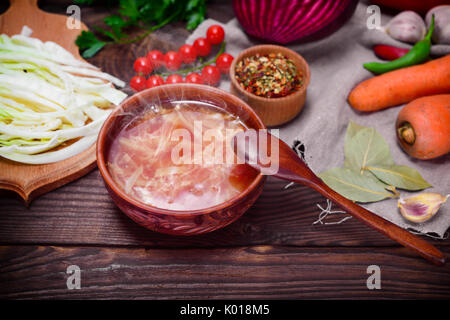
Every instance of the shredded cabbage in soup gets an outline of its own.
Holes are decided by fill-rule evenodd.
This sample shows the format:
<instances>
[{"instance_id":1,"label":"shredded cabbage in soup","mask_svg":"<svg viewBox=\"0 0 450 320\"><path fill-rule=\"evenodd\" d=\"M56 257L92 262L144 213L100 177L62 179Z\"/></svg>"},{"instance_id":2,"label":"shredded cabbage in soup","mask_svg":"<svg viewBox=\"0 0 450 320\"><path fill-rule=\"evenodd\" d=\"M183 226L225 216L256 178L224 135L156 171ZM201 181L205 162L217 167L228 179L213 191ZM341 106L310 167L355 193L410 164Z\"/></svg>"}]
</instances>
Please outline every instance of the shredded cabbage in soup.
<instances>
[{"instance_id":1,"label":"shredded cabbage in soup","mask_svg":"<svg viewBox=\"0 0 450 320\"><path fill-rule=\"evenodd\" d=\"M257 176L257 171L245 164L238 164L229 143L235 133L245 129L244 125L232 115L216 108L190 103L160 108L160 112L149 111L139 116L123 129L114 140L110 149L108 165L112 177L125 193L142 202L160 208L174 210L197 210L218 205L234 197L244 190Z\"/></svg>"}]
</instances>

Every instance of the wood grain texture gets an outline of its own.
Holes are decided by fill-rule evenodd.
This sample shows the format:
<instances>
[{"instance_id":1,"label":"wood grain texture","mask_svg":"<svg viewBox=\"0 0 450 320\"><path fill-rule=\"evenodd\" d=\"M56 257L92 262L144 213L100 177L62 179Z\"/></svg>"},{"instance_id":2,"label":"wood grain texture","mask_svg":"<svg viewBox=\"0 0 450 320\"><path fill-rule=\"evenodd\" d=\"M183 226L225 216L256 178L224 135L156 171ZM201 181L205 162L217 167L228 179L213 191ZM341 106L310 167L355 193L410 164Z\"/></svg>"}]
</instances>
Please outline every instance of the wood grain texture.
<instances>
[{"instance_id":1,"label":"wood grain texture","mask_svg":"<svg viewBox=\"0 0 450 320\"><path fill-rule=\"evenodd\" d=\"M313 225L320 212L316 204L326 205L324 198L317 193L303 186L294 186L284 191L285 182L269 177L264 187L263 193L251 209L235 222L225 228L208 234L189 237L179 237L164 235L144 229L129 219L116 207L107 193L97 169L83 178L42 196L34 201L29 208L25 208L9 193L0 197L0 244L73 244L106 246L110 245L121 246L182 247L217 247L247 245L270 244L296 246L365 246L369 247L396 246L396 243L365 226L355 219L351 219L340 225ZM450 245L450 241L432 241L439 247Z\"/></svg>"},{"instance_id":2,"label":"wood grain texture","mask_svg":"<svg viewBox=\"0 0 450 320\"><path fill-rule=\"evenodd\" d=\"M0 248L0 298L41 299L83 299L87 298L108 299L284 299L311 298L335 299L399 298L450 298L450 265L443 268L433 266L402 248L380 250L374 254L369 254L367 248L350 248L330 249L260 246L204 250L167 250L138 248L109 249L90 247L66 248L62 247L14 246ZM66 270L69 265L78 265L81 270L81 290L68 290L66 286L67 277ZM372 264L378 265L381 270L381 290L368 290L366 284L368 276L367 267ZM446 248L448 255L450 248Z\"/></svg>"},{"instance_id":3,"label":"wood grain texture","mask_svg":"<svg viewBox=\"0 0 450 320\"><path fill-rule=\"evenodd\" d=\"M16 162L0 157L0 189L10 190L19 194L27 205L38 196L76 179L84 175L95 168L95 144L83 152L73 157L59 162L42 165L29 165ZM37 7L37 0L10 0L11 5L5 13L0 16L0 32L9 35L19 34L25 24L33 30L32 36L44 41L53 41L64 47L76 57L81 59L74 41L82 30L87 30L86 26L81 23L81 29L68 29L67 24L67 16L44 12Z\"/></svg>"}]
</instances>

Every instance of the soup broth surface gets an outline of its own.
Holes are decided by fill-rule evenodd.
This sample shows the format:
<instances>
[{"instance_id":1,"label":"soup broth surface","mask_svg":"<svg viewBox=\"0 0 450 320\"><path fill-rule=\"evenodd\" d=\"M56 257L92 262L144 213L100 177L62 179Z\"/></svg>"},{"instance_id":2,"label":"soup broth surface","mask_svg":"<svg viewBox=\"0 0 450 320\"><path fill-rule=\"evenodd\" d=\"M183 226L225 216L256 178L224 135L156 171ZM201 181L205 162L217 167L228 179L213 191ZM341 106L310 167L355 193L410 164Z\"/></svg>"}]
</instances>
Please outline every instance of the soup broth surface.
<instances>
[{"instance_id":1,"label":"soup broth surface","mask_svg":"<svg viewBox=\"0 0 450 320\"><path fill-rule=\"evenodd\" d=\"M246 129L243 123L232 115L214 106L191 102L181 102L159 106L157 112L151 109L137 116L127 126L122 129L112 143L108 157L108 168L113 178L123 191L140 202L164 209L177 210L194 210L208 208L222 203L236 196L249 186L259 173L246 164L239 164L230 146L231 139L235 133Z\"/></svg>"}]
</instances>

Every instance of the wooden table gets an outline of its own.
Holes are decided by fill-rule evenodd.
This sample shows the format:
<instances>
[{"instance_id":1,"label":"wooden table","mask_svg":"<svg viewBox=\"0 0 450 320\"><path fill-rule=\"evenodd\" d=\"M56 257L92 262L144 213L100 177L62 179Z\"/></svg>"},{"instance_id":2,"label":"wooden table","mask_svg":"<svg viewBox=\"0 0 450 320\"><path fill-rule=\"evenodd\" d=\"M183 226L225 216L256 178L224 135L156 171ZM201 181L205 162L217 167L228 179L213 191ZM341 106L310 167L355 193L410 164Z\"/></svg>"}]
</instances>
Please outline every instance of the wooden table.
<instances>
[{"instance_id":1,"label":"wooden table","mask_svg":"<svg viewBox=\"0 0 450 320\"><path fill-rule=\"evenodd\" d=\"M443 267L434 266L352 218L341 225L313 225L320 211L315 204L327 205L325 199L315 192L299 186L284 190L285 183L269 177L262 195L252 208L240 219L226 228L209 234L190 237L175 237L155 233L138 226L118 210L108 195L97 169L85 177L40 197L27 208L12 194L1 194L0 202L0 298L52 299L57 298L81 298L212 299L250 299L345 298L350 299L375 298L450 298L450 263ZM137 44L109 47L89 61L110 73L128 81L132 75L132 60L152 48L167 50L179 47L188 35L182 24L174 24L166 27ZM221 1L208 1L208 16L224 23L234 16L230 3ZM369 290L366 285L368 265L379 265L381 272L381 290ZM82 10L82 20L89 26L99 23L105 15L104 7L95 7ZM66 271L71 264L81 268L81 290L67 290L66 281L69 276ZM450 258L450 240L431 241ZM65 6L42 3L41 7L50 11L65 13Z\"/></svg>"}]
</instances>

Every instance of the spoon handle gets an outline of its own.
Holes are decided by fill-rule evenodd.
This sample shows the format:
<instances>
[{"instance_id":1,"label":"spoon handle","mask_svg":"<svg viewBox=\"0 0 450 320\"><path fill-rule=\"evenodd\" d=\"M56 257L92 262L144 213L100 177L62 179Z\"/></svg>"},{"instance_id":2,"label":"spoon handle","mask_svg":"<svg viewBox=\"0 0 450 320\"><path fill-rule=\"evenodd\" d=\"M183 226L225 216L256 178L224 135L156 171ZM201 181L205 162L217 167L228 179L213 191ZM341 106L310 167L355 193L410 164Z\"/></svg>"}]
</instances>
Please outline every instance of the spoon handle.
<instances>
[{"instance_id":1,"label":"spoon handle","mask_svg":"<svg viewBox=\"0 0 450 320\"><path fill-rule=\"evenodd\" d=\"M298 166L299 173L295 176L291 174L290 180L311 187L335 203L345 211L370 227L385 235L403 245L415 251L427 260L436 265L445 265L445 257L438 249L424 240L414 235L400 227L349 200L330 188L306 166L303 164Z\"/></svg>"}]
</instances>

